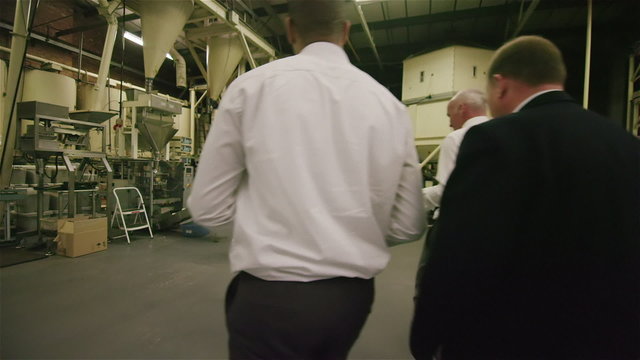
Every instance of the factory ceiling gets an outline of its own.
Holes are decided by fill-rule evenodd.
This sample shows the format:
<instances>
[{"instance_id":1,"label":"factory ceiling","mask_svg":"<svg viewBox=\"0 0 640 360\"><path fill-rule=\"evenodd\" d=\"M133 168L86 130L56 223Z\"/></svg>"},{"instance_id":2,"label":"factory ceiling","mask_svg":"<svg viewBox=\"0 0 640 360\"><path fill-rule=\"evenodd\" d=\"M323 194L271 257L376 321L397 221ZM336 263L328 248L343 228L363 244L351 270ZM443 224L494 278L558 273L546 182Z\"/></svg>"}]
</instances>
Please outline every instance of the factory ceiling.
<instances>
[{"instance_id":1,"label":"factory ceiling","mask_svg":"<svg viewBox=\"0 0 640 360\"><path fill-rule=\"evenodd\" d=\"M543 35L555 41L569 58L584 58L588 0L353 0L347 16L352 21L351 40L346 49L353 63L373 76L399 96L402 78L402 61L412 55L454 44L474 46L493 49L514 36L524 34L536 34ZM95 8L96 0L41 0L33 33L41 36L43 42L52 41L77 48L82 41L85 53L101 54L106 24ZM640 10L640 0L593 0L593 25L594 49L605 52L610 42L627 49L629 54L637 50L637 42L640 38L640 28L635 23ZM286 40L284 25L287 9L286 0L218 0L221 4L239 13L242 19L273 46L280 57L291 54L291 49ZM112 76L118 79L120 70L140 79L143 72L142 52L140 47L124 41L115 43ZM3 0L0 5L0 45L8 47L9 29L13 21L13 1ZM189 76L192 83L205 82L185 44L179 40L175 46L187 60ZM170 60L166 61L159 74L158 86L175 95L185 95L171 88L174 75ZM130 11L119 14L125 30L136 34L140 34L140 21L138 16ZM196 55L204 61L204 48L196 46ZM579 72L578 60L568 60L569 65L575 63Z\"/></svg>"}]
</instances>

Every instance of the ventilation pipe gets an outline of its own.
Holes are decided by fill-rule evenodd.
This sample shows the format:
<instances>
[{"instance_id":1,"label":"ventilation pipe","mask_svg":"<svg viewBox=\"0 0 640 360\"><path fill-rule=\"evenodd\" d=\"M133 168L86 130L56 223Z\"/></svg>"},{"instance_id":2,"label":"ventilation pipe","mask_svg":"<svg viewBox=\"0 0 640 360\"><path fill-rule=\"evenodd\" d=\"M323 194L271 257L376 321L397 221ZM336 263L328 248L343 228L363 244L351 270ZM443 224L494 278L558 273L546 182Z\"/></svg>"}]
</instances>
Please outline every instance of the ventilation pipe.
<instances>
[{"instance_id":1,"label":"ventilation pipe","mask_svg":"<svg viewBox=\"0 0 640 360\"><path fill-rule=\"evenodd\" d=\"M93 105L91 110L101 111L103 93L105 88L111 62L112 54L116 39L118 22L113 10L120 2L119 0L114 1L110 4L107 0L100 0L100 5L99 12L104 16L107 21L108 25L107 31L103 48L102 56L97 80L92 92L93 100Z\"/></svg>"},{"instance_id":2,"label":"ventilation pipe","mask_svg":"<svg viewBox=\"0 0 640 360\"><path fill-rule=\"evenodd\" d=\"M176 65L176 86L179 88L186 88L186 83L187 85L186 78L187 78L186 71L186 64L185 60L178 51L174 48L172 48L169 53L174 60Z\"/></svg>"}]
</instances>

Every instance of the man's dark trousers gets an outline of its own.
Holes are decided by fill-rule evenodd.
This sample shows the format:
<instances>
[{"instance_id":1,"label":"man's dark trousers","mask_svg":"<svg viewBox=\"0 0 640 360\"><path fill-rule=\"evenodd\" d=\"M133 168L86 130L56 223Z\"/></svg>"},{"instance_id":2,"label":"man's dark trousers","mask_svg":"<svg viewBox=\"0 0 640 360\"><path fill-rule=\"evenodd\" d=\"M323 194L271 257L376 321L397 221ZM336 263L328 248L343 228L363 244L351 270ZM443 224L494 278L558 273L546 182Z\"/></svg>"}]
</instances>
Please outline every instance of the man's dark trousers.
<instances>
[{"instance_id":1,"label":"man's dark trousers","mask_svg":"<svg viewBox=\"0 0 640 360\"><path fill-rule=\"evenodd\" d=\"M241 271L233 280L227 291L226 307L227 325L229 333L229 343L230 359L346 359L349 351L355 342L370 312L374 296L374 279L338 278L308 282L272 281L263 280Z\"/></svg>"}]
</instances>

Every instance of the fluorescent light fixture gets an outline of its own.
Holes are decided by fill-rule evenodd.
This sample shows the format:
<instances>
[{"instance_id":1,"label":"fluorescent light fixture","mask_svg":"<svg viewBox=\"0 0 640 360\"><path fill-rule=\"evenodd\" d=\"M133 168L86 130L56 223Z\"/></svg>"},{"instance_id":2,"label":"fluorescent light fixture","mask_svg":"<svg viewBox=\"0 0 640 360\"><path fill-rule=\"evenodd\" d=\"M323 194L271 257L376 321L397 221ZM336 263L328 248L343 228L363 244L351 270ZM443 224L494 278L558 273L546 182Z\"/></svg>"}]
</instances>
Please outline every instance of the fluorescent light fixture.
<instances>
[{"instance_id":1,"label":"fluorescent light fixture","mask_svg":"<svg viewBox=\"0 0 640 360\"><path fill-rule=\"evenodd\" d=\"M141 46L143 46L143 39L129 32L125 31L124 36L127 39Z\"/></svg>"},{"instance_id":2,"label":"fluorescent light fixture","mask_svg":"<svg viewBox=\"0 0 640 360\"><path fill-rule=\"evenodd\" d=\"M125 31L124 36L127 39L141 46L143 46L143 39L127 31ZM171 60L175 60L168 54L166 54L166 57Z\"/></svg>"}]
</instances>

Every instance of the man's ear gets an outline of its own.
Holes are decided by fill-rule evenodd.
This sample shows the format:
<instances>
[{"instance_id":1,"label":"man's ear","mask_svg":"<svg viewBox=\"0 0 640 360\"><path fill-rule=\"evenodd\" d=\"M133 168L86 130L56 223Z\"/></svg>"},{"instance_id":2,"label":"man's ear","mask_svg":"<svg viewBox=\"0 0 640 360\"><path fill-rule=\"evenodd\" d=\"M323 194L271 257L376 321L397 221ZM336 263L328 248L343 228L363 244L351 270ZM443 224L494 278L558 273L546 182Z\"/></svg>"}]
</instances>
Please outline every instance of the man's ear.
<instances>
[{"instance_id":1,"label":"man's ear","mask_svg":"<svg viewBox=\"0 0 640 360\"><path fill-rule=\"evenodd\" d=\"M508 91L508 81L505 77L500 74L495 74L492 76L492 80L494 83L495 88L496 86L496 90L499 99L503 99L507 95Z\"/></svg>"},{"instance_id":2,"label":"man's ear","mask_svg":"<svg viewBox=\"0 0 640 360\"><path fill-rule=\"evenodd\" d=\"M295 26L290 17L287 16L285 19L285 23L287 39L290 44L293 45L297 40L294 28Z\"/></svg>"},{"instance_id":3,"label":"man's ear","mask_svg":"<svg viewBox=\"0 0 640 360\"><path fill-rule=\"evenodd\" d=\"M343 24L342 38L341 45L343 46L348 42L350 33L351 26L351 22L349 20L345 20Z\"/></svg>"}]
</instances>

